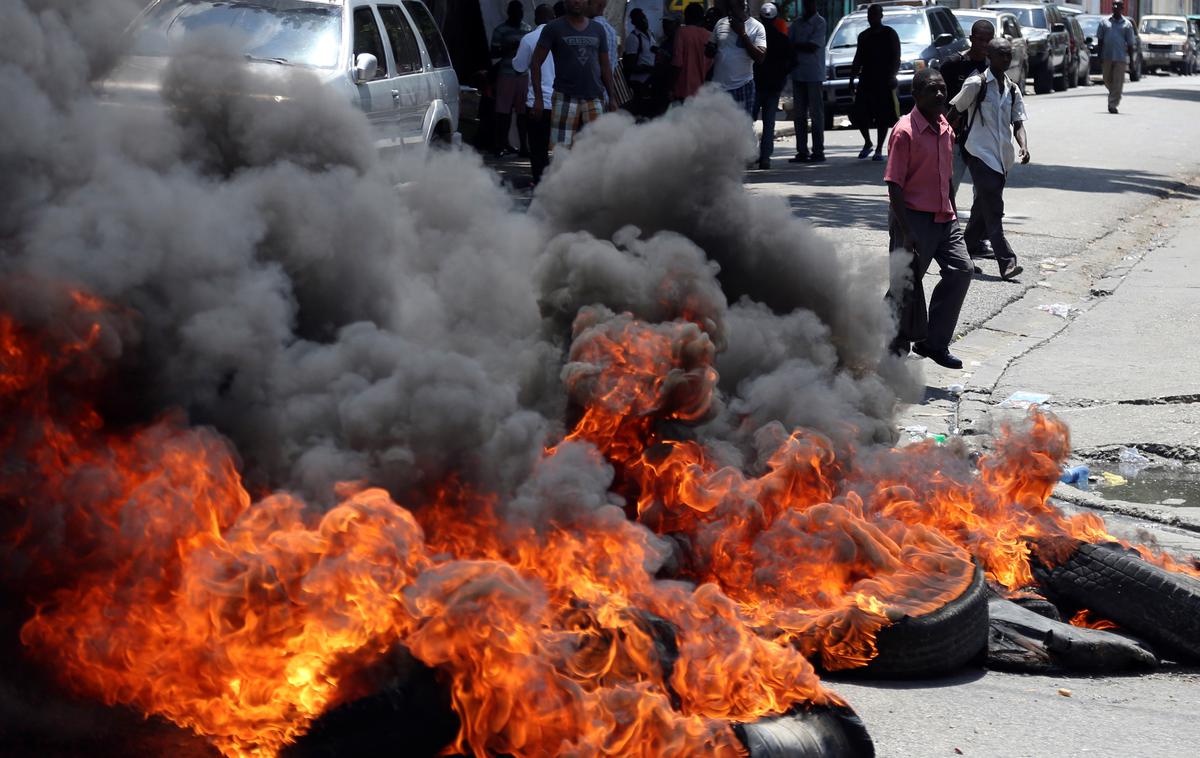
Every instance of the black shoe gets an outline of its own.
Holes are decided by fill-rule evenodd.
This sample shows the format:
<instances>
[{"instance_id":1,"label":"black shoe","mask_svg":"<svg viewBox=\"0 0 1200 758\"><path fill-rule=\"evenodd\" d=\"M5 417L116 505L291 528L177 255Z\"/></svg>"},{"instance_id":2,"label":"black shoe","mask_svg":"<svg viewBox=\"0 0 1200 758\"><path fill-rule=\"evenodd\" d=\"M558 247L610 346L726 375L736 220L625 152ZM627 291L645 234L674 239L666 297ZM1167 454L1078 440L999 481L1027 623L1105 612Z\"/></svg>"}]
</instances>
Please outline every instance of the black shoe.
<instances>
[{"instance_id":1,"label":"black shoe","mask_svg":"<svg viewBox=\"0 0 1200 758\"><path fill-rule=\"evenodd\" d=\"M809 154L799 154L799 153L787 161L790 163L805 163L809 161Z\"/></svg>"},{"instance_id":2,"label":"black shoe","mask_svg":"<svg viewBox=\"0 0 1200 758\"><path fill-rule=\"evenodd\" d=\"M1118 114L1118 109L1115 107L1109 107L1107 111L1111 114Z\"/></svg>"},{"instance_id":3,"label":"black shoe","mask_svg":"<svg viewBox=\"0 0 1200 758\"><path fill-rule=\"evenodd\" d=\"M888 351L892 354L901 358L907 357L910 351L910 341L897 337L889 344Z\"/></svg>"},{"instance_id":4,"label":"black shoe","mask_svg":"<svg viewBox=\"0 0 1200 758\"><path fill-rule=\"evenodd\" d=\"M994 251L988 245L984 245L980 247L968 250L968 253L971 258L982 259L994 259L995 257Z\"/></svg>"},{"instance_id":5,"label":"black shoe","mask_svg":"<svg viewBox=\"0 0 1200 758\"><path fill-rule=\"evenodd\" d=\"M823 154L813 154L809 156L806 162L809 163L816 163L825 162L826 158Z\"/></svg>"},{"instance_id":6,"label":"black shoe","mask_svg":"<svg viewBox=\"0 0 1200 758\"><path fill-rule=\"evenodd\" d=\"M982 268L978 265L973 265L974 274L977 275L981 275L984 273Z\"/></svg>"},{"instance_id":7,"label":"black shoe","mask_svg":"<svg viewBox=\"0 0 1200 758\"><path fill-rule=\"evenodd\" d=\"M938 364L946 368L953 369L961 369L964 363L945 348L938 350L931 349L923 342L917 342L912 345L912 352L923 357L928 358Z\"/></svg>"},{"instance_id":8,"label":"black shoe","mask_svg":"<svg viewBox=\"0 0 1200 758\"><path fill-rule=\"evenodd\" d=\"M771 163L769 158L763 158L758 161L758 169L763 170L769 170L771 167Z\"/></svg>"},{"instance_id":9,"label":"black shoe","mask_svg":"<svg viewBox=\"0 0 1200 758\"><path fill-rule=\"evenodd\" d=\"M1007 281L1011 281L1021 274L1023 271L1023 266L1016 264L1014 266L1006 271L1002 271L1000 275L1002 280Z\"/></svg>"}]
</instances>

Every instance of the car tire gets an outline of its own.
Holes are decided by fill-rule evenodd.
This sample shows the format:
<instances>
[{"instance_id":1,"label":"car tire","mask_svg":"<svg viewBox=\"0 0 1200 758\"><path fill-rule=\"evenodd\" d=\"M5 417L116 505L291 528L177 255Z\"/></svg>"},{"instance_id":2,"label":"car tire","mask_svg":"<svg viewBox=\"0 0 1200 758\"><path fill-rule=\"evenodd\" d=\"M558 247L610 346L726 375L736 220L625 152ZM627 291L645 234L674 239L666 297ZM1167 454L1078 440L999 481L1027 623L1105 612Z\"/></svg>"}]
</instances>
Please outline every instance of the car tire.
<instances>
[{"instance_id":1,"label":"car tire","mask_svg":"<svg viewBox=\"0 0 1200 758\"><path fill-rule=\"evenodd\" d=\"M848 706L815 706L805 704L781 715L763 718L751 723L733 725L734 733L744 745L750 758L873 758L875 754L874 744L860 718Z\"/></svg>"},{"instance_id":2,"label":"car tire","mask_svg":"<svg viewBox=\"0 0 1200 758\"><path fill-rule=\"evenodd\" d=\"M1026 63L1021 70L1020 81L1018 82L1019 92L1023 97L1027 94L1027 90L1028 68Z\"/></svg>"},{"instance_id":3,"label":"car tire","mask_svg":"<svg viewBox=\"0 0 1200 758\"><path fill-rule=\"evenodd\" d=\"M1052 89L1057 92L1062 92L1067 90L1069 86L1069 71L1066 63L1064 63L1061 72L1056 76L1052 76Z\"/></svg>"},{"instance_id":4,"label":"car tire","mask_svg":"<svg viewBox=\"0 0 1200 758\"><path fill-rule=\"evenodd\" d=\"M1034 90L1035 94L1047 94L1052 91L1053 83L1053 75L1048 62L1038 67L1034 73Z\"/></svg>"},{"instance_id":5,"label":"car tire","mask_svg":"<svg viewBox=\"0 0 1200 758\"><path fill-rule=\"evenodd\" d=\"M1072 89L1078 86L1078 77L1077 68L1074 66L1064 67L1064 78L1066 85L1066 89Z\"/></svg>"},{"instance_id":6,"label":"car tire","mask_svg":"<svg viewBox=\"0 0 1200 758\"><path fill-rule=\"evenodd\" d=\"M915 617L905 617L879 630L876 636L877 655L864 667L837 673L854 676L888 678L932 678L953 672L980 658L986 650L988 635L987 589L982 570L977 566L971 582L961 595L933 612Z\"/></svg>"},{"instance_id":7,"label":"car tire","mask_svg":"<svg viewBox=\"0 0 1200 758\"><path fill-rule=\"evenodd\" d=\"M825 131L831 131L834 129L835 115L831 111L826 109L823 118Z\"/></svg>"},{"instance_id":8,"label":"car tire","mask_svg":"<svg viewBox=\"0 0 1200 758\"><path fill-rule=\"evenodd\" d=\"M1142 64L1139 58L1135 63L1134 67L1129 71L1130 82L1136 82L1140 80L1142 76Z\"/></svg>"},{"instance_id":9,"label":"car tire","mask_svg":"<svg viewBox=\"0 0 1200 758\"><path fill-rule=\"evenodd\" d=\"M1161 568L1142 559L1136 552L1114 543L1091 544L1065 538L1035 542L1032 546L1034 576L1050 600L1065 609L1087 609L1119 626L1122 630L1146 641L1162 656L1180 662L1200 662L1200 580Z\"/></svg>"}]
</instances>

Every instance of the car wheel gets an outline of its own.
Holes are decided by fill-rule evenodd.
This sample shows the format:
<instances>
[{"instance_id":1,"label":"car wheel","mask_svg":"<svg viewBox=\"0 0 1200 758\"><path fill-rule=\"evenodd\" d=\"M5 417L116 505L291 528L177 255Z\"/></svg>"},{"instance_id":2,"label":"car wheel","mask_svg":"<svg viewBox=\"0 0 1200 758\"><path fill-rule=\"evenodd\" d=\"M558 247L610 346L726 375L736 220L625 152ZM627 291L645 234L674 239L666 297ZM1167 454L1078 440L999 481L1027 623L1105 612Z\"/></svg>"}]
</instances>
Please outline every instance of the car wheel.
<instances>
[{"instance_id":1,"label":"car wheel","mask_svg":"<svg viewBox=\"0 0 1200 758\"><path fill-rule=\"evenodd\" d=\"M1078 77L1076 68L1072 66L1064 67L1064 78L1067 90L1078 86Z\"/></svg>"},{"instance_id":2,"label":"car wheel","mask_svg":"<svg viewBox=\"0 0 1200 758\"><path fill-rule=\"evenodd\" d=\"M1038 67L1034 74L1034 92L1037 94L1047 94L1052 90L1053 82L1053 76L1048 63Z\"/></svg>"},{"instance_id":3,"label":"car wheel","mask_svg":"<svg viewBox=\"0 0 1200 758\"><path fill-rule=\"evenodd\" d=\"M1066 91L1069 86L1069 71L1066 63L1064 63L1061 72L1052 78L1052 87L1054 91L1059 92Z\"/></svg>"},{"instance_id":4,"label":"car wheel","mask_svg":"<svg viewBox=\"0 0 1200 758\"><path fill-rule=\"evenodd\" d=\"M1142 76L1142 63L1140 59L1138 59L1129 73L1131 83L1132 82L1136 82L1140 80Z\"/></svg>"},{"instance_id":5,"label":"car wheel","mask_svg":"<svg viewBox=\"0 0 1200 758\"><path fill-rule=\"evenodd\" d=\"M1200 662L1200 580L1164 569L1145 561L1135 552L1115 543L1092 544L1060 538L1053 540L1039 540L1031 546L1034 552L1032 565L1034 576L1050 600L1061 608L1087 609L1116 624L1123 630L1146 641L1163 656L1179 662Z\"/></svg>"},{"instance_id":6,"label":"car wheel","mask_svg":"<svg viewBox=\"0 0 1200 758\"><path fill-rule=\"evenodd\" d=\"M824 127L826 131L831 131L834 129L835 115L828 109L826 109L823 117L824 123Z\"/></svg>"},{"instance_id":7,"label":"car wheel","mask_svg":"<svg viewBox=\"0 0 1200 758\"><path fill-rule=\"evenodd\" d=\"M1090 59L1087 64L1081 66L1078 70L1080 73L1078 81L1080 86L1090 86L1091 82L1090 77Z\"/></svg>"},{"instance_id":8,"label":"car wheel","mask_svg":"<svg viewBox=\"0 0 1200 758\"><path fill-rule=\"evenodd\" d=\"M1027 64L1022 66L1020 74L1020 79L1018 83L1020 95L1025 96L1027 93L1027 85L1028 71Z\"/></svg>"},{"instance_id":9,"label":"car wheel","mask_svg":"<svg viewBox=\"0 0 1200 758\"><path fill-rule=\"evenodd\" d=\"M744 745L750 758L816 758L823 757L846 758L873 758L875 751L873 743L860 718L847 706L816 706L804 704L782 715L766 717L751 723L733 725L734 733Z\"/></svg>"}]
</instances>

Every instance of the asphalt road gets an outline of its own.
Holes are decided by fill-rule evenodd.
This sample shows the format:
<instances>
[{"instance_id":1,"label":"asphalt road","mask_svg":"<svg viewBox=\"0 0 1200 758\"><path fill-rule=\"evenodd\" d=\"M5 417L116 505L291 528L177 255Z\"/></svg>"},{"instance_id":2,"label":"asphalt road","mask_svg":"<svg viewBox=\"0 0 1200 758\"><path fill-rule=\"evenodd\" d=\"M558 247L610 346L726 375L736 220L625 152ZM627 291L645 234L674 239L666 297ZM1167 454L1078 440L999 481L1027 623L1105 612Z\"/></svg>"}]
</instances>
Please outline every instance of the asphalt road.
<instances>
[{"instance_id":1,"label":"asphalt road","mask_svg":"<svg viewBox=\"0 0 1200 758\"><path fill-rule=\"evenodd\" d=\"M1161 76L1148 76L1138 83L1127 83L1119 115L1107 114L1106 90L1101 84L1045 95L1026 96L1031 164L1013 167L1006 193L1006 231L1026 271L1017 284L999 280L994 262L983 262L984 274L976 276L959 322L962 333L978 326L1039 281L1055 276L1055 267L1042 268L1041 262L1049 258L1058 261L1083 254L1090 243L1109 232L1116 223L1142 212L1183 181L1200 173L1200 129L1196 128L1200 102L1200 77ZM882 179L884 163L856 160L863 140L856 130L845 128L826 133L826 164L787 164L796 147L791 136L777 140L772 170L748 172L747 184L754 192L784 197L800 216L836 233L846 254L885 255L887 248L887 195ZM972 195L968 176L959 191L958 202L966 216ZM931 267L929 283L936 281L936 265Z\"/></svg>"},{"instance_id":2,"label":"asphalt road","mask_svg":"<svg viewBox=\"0 0 1200 758\"><path fill-rule=\"evenodd\" d=\"M1195 240L1200 237L1200 128L1200 77L1153 76L1128 86L1119 116L1106 113L1105 89L1099 85L1027 99L1032 165L1014 168L1008 187L1006 229L1026 271L1018 283L1001 282L990 265L971 285L954 350L968 364L963 371L949 371L923 362L927 400L902 410L900 422L945 432L955 415L943 389L953 383L966 385L959 414L971 443L986 447L998 423L1024 413L998 407L1011 392L1022 390L1051 394L1053 407L1072 425L1074 446L1082 458L1124 444L1200 458L1200 354L1197 350L1200 279ZM929 682L830 681L864 719L881 756L1194 756L1200 752L1200 670L1169 666L1151 675L1122 677L1035 676L977 670ZM862 140L854 130L827 133L827 164L787 165L794 146L790 137L778 141L774 170L748 173L752 191L784 197L800 216L836 236L842 254L870 258L887 254L886 201L881 164L855 159ZM1165 546L1200 554L1200 507L1145 506L1080 496L1072 501L1104 510L1114 534L1144 538L1147 531ZM1165 526L1112 512L1173 520L1176 526ZM1056 303L1069 306L1064 316L1039 309ZM959 204L969 206L971 189L964 183ZM925 291L937 280L934 265Z\"/></svg>"}]
</instances>

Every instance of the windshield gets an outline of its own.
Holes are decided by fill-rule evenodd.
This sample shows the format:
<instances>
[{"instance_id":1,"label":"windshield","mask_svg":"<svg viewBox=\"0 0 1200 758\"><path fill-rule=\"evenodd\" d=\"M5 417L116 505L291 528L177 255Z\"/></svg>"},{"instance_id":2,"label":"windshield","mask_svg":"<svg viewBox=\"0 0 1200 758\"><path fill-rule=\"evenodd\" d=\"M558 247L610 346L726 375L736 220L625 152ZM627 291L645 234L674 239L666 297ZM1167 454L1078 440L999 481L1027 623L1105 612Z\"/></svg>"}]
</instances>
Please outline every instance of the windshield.
<instances>
[{"instance_id":1,"label":"windshield","mask_svg":"<svg viewBox=\"0 0 1200 758\"><path fill-rule=\"evenodd\" d=\"M1021 25L1025 27L1047 28L1045 14L1045 10L1038 8L1019 8L1021 7L1007 8L999 6L992 8L995 10L1002 10L1013 13L1018 19Z\"/></svg>"},{"instance_id":2,"label":"windshield","mask_svg":"<svg viewBox=\"0 0 1200 758\"><path fill-rule=\"evenodd\" d=\"M884 16L884 25L893 28L899 37L901 44L908 45L918 44L924 46L930 43L930 34L923 14L893 14ZM856 47L858 35L869 26L865 15L860 17L847 17L837 29L829 43L830 49L852 47Z\"/></svg>"},{"instance_id":3,"label":"windshield","mask_svg":"<svg viewBox=\"0 0 1200 758\"><path fill-rule=\"evenodd\" d=\"M970 28L976 22L981 20L989 22L995 28L998 22L996 17L984 14L974 14L955 11L954 15L958 18L963 29L969 33Z\"/></svg>"},{"instance_id":4,"label":"windshield","mask_svg":"<svg viewBox=\"0 0 1200 758\"><path fill-rule=\"evenodd\" d=\"M1096 37L1097 30L1101 18L1092 16L1093 17L1081 17L1079 20L1080 25L1086 36Z\"/></svg>"},{"instance_id":5,"label":"windshield","mask_svg":"<svg viewBox=\"0 0 1200 758\"><path fill-rule=\"evenodd\" d=\"M1185 22L1180 19L1147 18L1142 20L1141 27L1141 32L1151 34L1176 34L1183 35L1187 34Z\"/></svg>"},{"instance_id":6,"label":"windshield","mask_svg":"<svg viewBox=\"0 0 1200 758\"><path fill-rule=\"evenodd\" d=\"M165 0L149 10L133 33L133 55L164 56L172 54L186 40L202 33L215 34L231 42L248 57L314 67L331 67L337 64L341 35L341 7L297 0Z\"/></svg>"}]
</instances>

